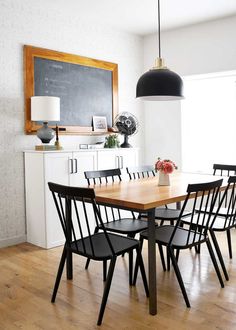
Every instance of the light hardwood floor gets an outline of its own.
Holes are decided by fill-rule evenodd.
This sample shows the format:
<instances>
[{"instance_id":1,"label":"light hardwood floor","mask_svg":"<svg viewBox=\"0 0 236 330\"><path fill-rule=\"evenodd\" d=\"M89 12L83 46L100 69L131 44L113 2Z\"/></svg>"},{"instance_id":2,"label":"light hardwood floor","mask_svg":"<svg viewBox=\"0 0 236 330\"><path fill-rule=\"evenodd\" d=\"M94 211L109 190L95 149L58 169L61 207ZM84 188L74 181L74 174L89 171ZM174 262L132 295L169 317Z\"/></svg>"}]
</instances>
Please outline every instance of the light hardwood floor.
<instances>
[{"instance_id":1,"label":"light hardwood floor","mask_svg":"<svg viewBox=\"0 0 236 330\"><path fill-rule=\"evenodd\" d=\"M229 282L225 282L225 288L221 289L206 249L202 249L200 256L195 254L194 250L181 252L179 263L192 307L187 310L173 271L163 273L157 252L158 313L155 317L148 314L148 301L145 296L141 278L138 278L137 286L130 288L128 284L128 267L127 256L119 259L115 272L102 326L97 328L96 323L103 289L102 274L102 263L92 262L87 272L84 268L85 258L74 256L74 277L73 281L67 281L64 273L55 304L49 303L62 247L47 250L42 249L26 243L11 247L0 249L0 329L5 330L66 329L135 329L176 329L196 330L203 329L236 329L236 230L234 230L232 239L235 255L233 261L229 260L225 243L225 235L220 234L220 240L230 278ZM143 253L147 267L147 250L145 245Z\"/></svg>"}]
</instances>

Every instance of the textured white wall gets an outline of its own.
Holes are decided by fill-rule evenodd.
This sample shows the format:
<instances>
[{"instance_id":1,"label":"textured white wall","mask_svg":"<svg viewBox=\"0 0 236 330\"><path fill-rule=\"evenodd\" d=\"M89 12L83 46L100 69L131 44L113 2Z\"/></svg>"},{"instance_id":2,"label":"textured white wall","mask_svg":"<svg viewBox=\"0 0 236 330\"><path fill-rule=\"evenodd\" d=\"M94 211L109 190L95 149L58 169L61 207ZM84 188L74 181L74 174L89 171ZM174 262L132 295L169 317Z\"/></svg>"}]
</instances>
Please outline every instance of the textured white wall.
<instances>
[{"instance_id":1,"label":"textured white wall","mask_svg":"<svg viewBox=\"0 0 236 330\"><path fill-rule=\"evenodd\" d=\"M232 70L236 70L236 44L233 36L236 29L236 16L229 18L202 24L195 25L162 33L162 54L169 68L183 76L205 73ZM145 102L145 163L152 163L158 156L165 157L171 157L181 168L181 117L180 102L173 103L169 102L151 103ZM154 60L157 56L156 35L150 35L144 39L144 69L147 70L154 65Z\"/></svg>"},{"instance_id":2,"label":"textured white wall","mask_svg":"<svg viewBox=\"0 0 236 330\"><path fill-rule=\"evenodd\" d=\"M36 136L25 136L24 130L23 45L26 44L104 60L118 63L119 69L119 111L129 111L137 115L140 121L143 122L141 107L141 103L135 99L135 90L136 82L142 70L143 60L142 45L142 38L129 34L117 31L101 24L95 24L86 17L81 17L78 7L68 6L66 1L46 0L0 0L0 90L0 188L1 192L0 205L0 246L11 244L25 240L24 172L23 155L23 150L33 148L38 142ZM61 137L62 146L69 147L97 140L102 138L94 138L74 136L74 137ZM139 133L130 140L134 146L142 146L142 128Z\"/></svg>"}]
</instances>

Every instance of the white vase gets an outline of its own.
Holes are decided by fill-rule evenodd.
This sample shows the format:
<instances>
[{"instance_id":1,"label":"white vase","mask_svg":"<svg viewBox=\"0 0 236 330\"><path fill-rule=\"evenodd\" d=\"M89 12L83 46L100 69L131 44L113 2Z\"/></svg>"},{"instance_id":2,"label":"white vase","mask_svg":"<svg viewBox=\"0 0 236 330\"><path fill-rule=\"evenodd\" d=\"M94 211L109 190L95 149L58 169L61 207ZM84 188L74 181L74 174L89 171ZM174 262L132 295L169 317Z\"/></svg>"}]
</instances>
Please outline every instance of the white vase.
<instances>
[{"instance_id":1,"label":"white vase","mask_svg":"<svg viewBox=\"0 0 236 330\"><path fill-rule=\"evenodd\" d=\"M168 186L170 185L170 181L169 174L165 174L164 172L160 171L159 172L159 180L158 185L161 186Z\"/></svg>"}]
</instances>

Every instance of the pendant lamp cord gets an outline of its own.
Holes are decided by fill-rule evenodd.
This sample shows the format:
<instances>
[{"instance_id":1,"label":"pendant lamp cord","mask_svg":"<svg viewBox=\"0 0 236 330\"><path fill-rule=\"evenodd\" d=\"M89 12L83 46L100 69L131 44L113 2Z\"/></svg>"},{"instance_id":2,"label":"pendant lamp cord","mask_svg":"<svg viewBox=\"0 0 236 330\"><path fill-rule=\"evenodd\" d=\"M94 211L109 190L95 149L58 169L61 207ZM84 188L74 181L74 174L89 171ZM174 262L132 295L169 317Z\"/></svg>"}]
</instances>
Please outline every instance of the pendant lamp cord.
<instances>
[{"instance_id":1,"label":"pendant lamp cord","mask_svg":"<svg viewBox=\"0 0 236 330\"><path fill-rule=\"evenodd\" d=\"M160 30L160 0L158 0L158 42L159 54L159 58L161 58L161 45Z\"/></svg>"}]
</instances>

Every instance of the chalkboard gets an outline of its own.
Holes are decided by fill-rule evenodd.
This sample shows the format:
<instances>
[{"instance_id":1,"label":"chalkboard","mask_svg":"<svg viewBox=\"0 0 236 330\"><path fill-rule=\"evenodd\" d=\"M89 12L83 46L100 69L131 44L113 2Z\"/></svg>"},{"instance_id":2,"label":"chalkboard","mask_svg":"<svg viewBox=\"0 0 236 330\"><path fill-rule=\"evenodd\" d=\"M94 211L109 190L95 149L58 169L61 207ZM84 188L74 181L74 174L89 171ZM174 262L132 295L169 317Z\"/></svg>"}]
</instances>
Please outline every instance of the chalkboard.
<instances>
[{"instance_id":1,"label":"chalkboard","mask_svg":"<svg viewBox=\"0 0 236 330\"><path fill-rule=\"evenodd\" d=\"M106 116L108 127L112 127L114 118L117 111L117 88L118 84L117 73L117 64L101 61L79 56L28 46L24 46L25 72L25 86L26 120L26 133L30 134L35 132L40 127L40 123L30 121L30 96L56 96L60 97L61 111L61 118L59 124L59 128L63 129L66 134L78 134L92 131L92 116Z\"/></svg>"},{"instance_id":2,"label":"chalkboard","mask_svg":"<svg viewBox=\"0 0 236 330\"><path fill-rule=\"evenodd\" d=\"M92 117L95 115L102 116L106 116L108 127L112 127L112 75L111 71L69 63L39 58L34 58L34 69L35 83L34 87L36 96L56 96L60 97L61 116L60 125L92 126Z\"/></svg>"}]
</instances>

